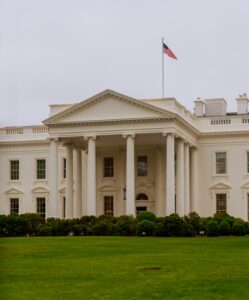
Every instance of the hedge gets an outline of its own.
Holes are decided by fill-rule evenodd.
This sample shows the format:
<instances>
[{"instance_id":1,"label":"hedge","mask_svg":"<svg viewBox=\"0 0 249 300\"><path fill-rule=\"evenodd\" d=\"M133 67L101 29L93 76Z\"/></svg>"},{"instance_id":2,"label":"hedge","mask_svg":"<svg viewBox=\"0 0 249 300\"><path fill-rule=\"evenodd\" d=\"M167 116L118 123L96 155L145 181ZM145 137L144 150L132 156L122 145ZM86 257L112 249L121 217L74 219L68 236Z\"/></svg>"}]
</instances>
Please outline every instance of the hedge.
<instances>
[{"instance_id":1,"label":"hedge","mask_svg":"<svg viewBox=\"0 0 249 300\"><path fill-rule=\"evenodd\" d=\"M36 214L7 215L0 215L0 237L7 237L32 235L37 236L69 236L67 235L84 236L88 235L105 236L115 235L118 236L149 236L172 237L184 237L197 236L201 233L208 236L231 235L242 235L249 234L249 223L237 218L235 218L227 214L215 214L213 217L201 218L197 213L193 212L186 216L182 217L176 214L164 217L156 217L153 213L144 211L138 214L136 218L132 216L125 216L115 217L108 215L102 215L98 217L94 216L84 216L78 219L67 219L49 218L45 221Z\"/></svg>"}]
</instances>

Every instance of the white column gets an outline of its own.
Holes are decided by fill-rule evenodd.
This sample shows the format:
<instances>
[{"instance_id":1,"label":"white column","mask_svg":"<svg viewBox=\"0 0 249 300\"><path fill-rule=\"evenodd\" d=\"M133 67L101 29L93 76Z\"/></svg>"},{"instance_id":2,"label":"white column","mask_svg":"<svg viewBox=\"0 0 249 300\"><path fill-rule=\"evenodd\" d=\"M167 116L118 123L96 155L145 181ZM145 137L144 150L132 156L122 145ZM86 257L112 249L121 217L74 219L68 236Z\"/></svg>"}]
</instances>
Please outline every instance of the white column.
<instances>
[{"instance_id":1,"label":"white column","mask_svg":"<svg viewBox=\"0 0 249 300\"><path fill-rule=\"evenodd\" d=\"M184 143L182 139L179 139L177 143L176 156L176 212L181 216L183 216L185 212L184 209L184 184L185 180L184 167Z\"/></svg>"},{"instance_id":2,"label":"white column","mask_svg":"<svg viewBox=\"0 0 249 300\"><path fill-rule=\"evenodd\" d=\"M67 154L66 161L66 218L73 218L73 149L72 145L66 145L66 150Z\"/></svg>"},{"instance_id":3,"label":"white column","mask_svg":"<svg viewBox=\"0 0 249 300\"><path fill-rule=\"evenodd\" d=\"M87 190L87 213L89 216L92 215L96 215L96 144L95 137L89 137L88 140L88 161Z\"/></svg>"},{"instance_id":4,"label":"white column","mask_svg":"<svg viewBox=\"0 0 249 300\"><path fill-rule=\"evenodd\" d=\"M190 195L190 210L193 211L198 212L198 156L197 149L193 147L192 146L190 153Z\"/></svg>"},{"instance_id":5,"label":"white column","mask_svg":"<svg viewBox=\"0 0 249 300\"><path fill-rule=\"evenodd\" d=\"M126 214L135 216L135 164L134 166L135 160L134 155L135 149L134 136L128 134L127 138L127 142L126 161Z\"/></svg>"},{"instance_id":6,"label":"white column","mask_svg":"<svg viewBox=\"0 0 249 300\"><path fill-rule=\"evenodd\" d=\"M189 162L189 145L190 144L186 143L184 145L184 186L185 184L184 189L185 190L184 197L185 202L184 204L185 212L184 210L185 215L188 215L190 212L190 188L189 183L190 185L190 180L189 175L190 177Z\"/></svg>"},{"instance_id":7,"label":"white column","mask_svg":"<svg viewBox=\"0 0 249 300\"><path fill-rule=\"evenodd\" d=\"M155 212L158 217L160 217L164 216L163 205L163 172L162 155L162 151L159 149L157 149L155 155Z\"/></svg>"},{"instance_id":8,"label":"white column","mask_svg":"<svg viewBox=\"0 0 249 300\"><path fill-rule=\"evenodd\" d=\"M80 148L76 148L75 151L75 157L76 161L75 168L76 168L75 173L75 185L74 210L74 217L76 218L80 218L82 215L82 152Z\"/></svg>"},{"instance_id":9,"label":"white column","mask_svg":"<svg viewBox=\"0 0 249 300\"><path fill-rule=\"evenodd\" d=\"M50 192L48 210L48 217L58 217L58 147L57 142L55 139L51 139L50 142L49 166L49 182Z\"/></svg>"},{"instance_id":10,"label":"white column","mask_svg":"<svg viewBox=\"0 0 249 300\"><path fill-rule=\"evenodd\" d=\"M169 215L175 213L175 166L174 151L175 145L174 136L171 134L167 134L166 141L166 215Z\"/></svg>"}]
</instances>

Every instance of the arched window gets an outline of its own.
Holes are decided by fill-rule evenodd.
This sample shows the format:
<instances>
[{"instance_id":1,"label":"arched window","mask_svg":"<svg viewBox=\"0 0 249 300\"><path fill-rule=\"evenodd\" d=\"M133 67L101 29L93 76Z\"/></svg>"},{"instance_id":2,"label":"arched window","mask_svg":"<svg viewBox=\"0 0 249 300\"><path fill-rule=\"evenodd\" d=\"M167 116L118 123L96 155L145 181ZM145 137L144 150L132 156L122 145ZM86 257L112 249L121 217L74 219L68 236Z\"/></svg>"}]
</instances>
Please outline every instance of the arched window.
<instances>
[{"instance_id":1,"label":"arched window","mask_svg":"<svg viewBox=\"0 0 249 300\"><path fill-rule=\"evenodd\" d=\"M148 196L146 194L142 193L141 193L137 195L136 200L148 200Z\"/></svg>"}]
</instances>

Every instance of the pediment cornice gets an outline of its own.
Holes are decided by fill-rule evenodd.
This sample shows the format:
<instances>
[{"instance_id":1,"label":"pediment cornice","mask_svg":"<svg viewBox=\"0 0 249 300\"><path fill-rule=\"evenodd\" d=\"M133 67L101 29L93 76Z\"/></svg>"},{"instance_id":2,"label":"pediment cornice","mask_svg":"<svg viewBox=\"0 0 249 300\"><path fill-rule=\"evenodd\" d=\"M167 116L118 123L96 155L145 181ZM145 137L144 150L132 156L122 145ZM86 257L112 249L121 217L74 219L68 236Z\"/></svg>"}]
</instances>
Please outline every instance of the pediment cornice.
<instances>
[{"instance_id":1,"label":"pediment cornice","mask_svg":"<svg viewBox=\"0 0 249 300\"><path fill-rule=\"evenodd\" d=\"M63 124L63 118L67 117L77 112L77 111L82 110L101 101L107 97L112 97L118 100L129 104L132 106L140 107L140 108L151 111L157 114L160 119L160 117L164 118L174 118L176 115L173 113L144 102L135 99L125 95L116 92L111 90L106 90L102 92L79 103L74 105L63 111L43 121L44 124L49 126L50 125ZM105 122L123 121L123 120L118 120L112 119L114 120L104 120L99 122ZM88 123L91 122L93 124L98 121L87 121ZM66 124L71 125L71 122L65 122ZM130 121L128 119L124 119L124 121ZM84 121L79 124L85 123Z\"/></svg>"}]
</instances>

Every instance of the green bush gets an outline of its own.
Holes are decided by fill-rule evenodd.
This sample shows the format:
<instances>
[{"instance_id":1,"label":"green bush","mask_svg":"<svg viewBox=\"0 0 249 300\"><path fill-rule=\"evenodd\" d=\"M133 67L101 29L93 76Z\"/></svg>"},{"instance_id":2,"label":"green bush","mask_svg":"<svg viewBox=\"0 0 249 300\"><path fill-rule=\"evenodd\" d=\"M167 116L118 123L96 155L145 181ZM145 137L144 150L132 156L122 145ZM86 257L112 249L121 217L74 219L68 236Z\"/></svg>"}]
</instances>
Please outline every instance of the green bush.
<instances>
[{"instance_id":1,"label":"green bush","mask_svg":"<svg viewBox=\"0 0 249 300\"><path fill-rule=\"evenodd\" d=\"M207 223L206 231L207 235L207 236L211 237L218 236L219 234L219 226L217 221L211 220Z\"/></svg>"},{"instance_id":2,"label":"green bush","mask_svg":"<svg viewBox=\"0 0 249 300\"><path fill-rule=\"evenodd\" d=\"M158 237L161 237L166 236L166 230L165 225L163 221L158 221L160 222L156 222L154 226L155 230L154 228L154 235Z\"/></svg>"},{"instance_id":3,"label":"green bush","mask_svg":"<svg viewBox=\"0 0 249 300\"><path fill-rule=\"evenodd\" d=\"M226 220L225 218L220 224L219 227L219 234L225 236L226 236L231 234L231 227L230 225Z\"/></svg>"},{"instance_id":4,"label":"green bush","mask_svg":"<svg viewBox=\"0 0 249 300\"><path fill-rule=\"evenodd\" d=\"M165 223L165 236L181 236L181 232L184 221L178 214L172 214L169 216L165 217L164 221Z\"/></svg>"},{"instance_id":5,"label":"green bush","mask_svg":"<svg viewBox=\"0 0 249 300\"><path fill-rule=\"evenodd\" d=\"M143 220L137 223L136 235L137 234L139 236L152 236L154 231L154 223L152 221L148 220Z\"/></svg>"},{"instance_id":6,"label":"green bush","mask_svg":"<svg viewBox=\"0 0 249 300\"><path fill-rule=\"evenodd\" d=\"M27 234L32 235L36 235L38 232L40 224L44 222L44 221L40 216L39 214L31 213L26 213L22 215L25 219L27 223Z\"/></svg>"},{"instance_id":7,"label":"green bush","mask_svg":"<svg viewBox=\"0 0 249 300\"><path fill-rule=\"evenodd\" d=\"M199 215L195 212L193 212L189 213L186 217L185 215L184 220L188 223L194 228L195 232L195 234L199 234L199 233L201 229L201 219Z\"/></svg>"},{"instance_id":8,"label":"green bush","mask_svg":"<svg viewBox=\"0 0 249 300\"><path fill-rule=\"evenodd\" d=\"M106 236L113 235L114 231L114 224L109 221L105 219L95 223L92 227L92 234L98 236Z\"/></svg>"},{"instance_id":9,"label":"green bush","mask_svg":"<svg viewBox=\"0 0 249 300\"><path fill-rule=\"evenodd\" d=\"M117 217L117 221L115 225L114 231L114 235L123 236L127 236L134 235L136 232L136 221L133 217L129 216L122 216L118 218Z\"/></svg>"},{"instance_id":10,"label":"green bush","mask_svg":"<svg viewBox=\"0 0 249 300\"><path fill-rule=\"evenodd\" d=\"M242 236L246 234L246 228L245 223L241 220L236 220L233 225L232 229L232 233L237 236Z\"/></svg>"},{"instance_id":11,"label":"green bush","mask_svg":"<svg viewBox=\"0 0 249 300\"><path fill-rule=\"evenodd\" d=\"M48 225L44 225L46 224L42 225L39 227L38 234L40 236L52 236L52 227Z\"/></svg>"},{"instance_id":12,"label":"green bush","mask_svg":"<svg viewBox=\"0 0 249 300\"><path fill-rule=\"evenodd\" d=\"M8 235L6 227L7 221L6 222L7 216L5 215L0 215L0 236L3 237Z\"/></svg>"},{"instance_id":13,"label":"green bush","mask_svg":"<svg viewBox=\"0 0 249 300\"><path fill-rule=\"evenodd\" d=\"M183 222L181 227L180 236L185 237L192 237L196 235L196 231L193 226L189 223L187 222Z\"/></svg>"},{"instance_id":14,"label":"green bush","mask_svg":"<svg viewBox=\"0 0 249 300\"><path fill-rule=\"evenodd\" d=\"M145 211L140 212L137 216L137 221L139 222L145 220L147 220L153 222L157 219L156 218L155 214L151 213L153 212Z\"/></svg>"}]
</instances>

